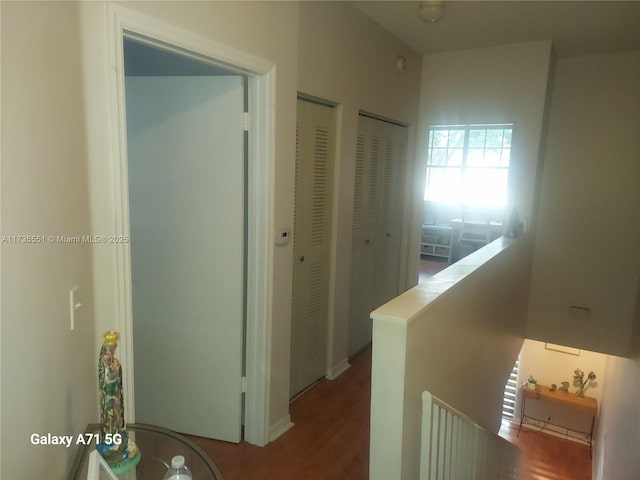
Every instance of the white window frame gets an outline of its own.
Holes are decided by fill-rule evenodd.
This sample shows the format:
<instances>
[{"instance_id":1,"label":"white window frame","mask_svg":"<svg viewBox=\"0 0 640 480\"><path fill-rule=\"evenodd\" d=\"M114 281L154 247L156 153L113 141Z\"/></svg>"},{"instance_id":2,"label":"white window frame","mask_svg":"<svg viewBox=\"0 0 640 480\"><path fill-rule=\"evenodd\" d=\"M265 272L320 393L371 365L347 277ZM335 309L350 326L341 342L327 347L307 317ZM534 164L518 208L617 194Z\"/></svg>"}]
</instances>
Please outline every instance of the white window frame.
<instances>
[{"instance_id":1,"label":"white window frame","mask_svg":"<svg viewBox=\"0 0 640 480\"><path fill-rule=\"evenodd\" d=\"M456 203L461 204L468 203L463 200L461 193L458 193L456 201L447 201L436 198L429 198L429 179L432 169L444 170L449 169L460 170L460 186L464 186L467 171L472 169L505 170L508 178L511 161L511 157L506 165L494 164L496 165L470 166L468 162L469 153L470 149L476 147L470 147L470 143L471 131L476 130L507 129L511 130L511 137L513 137L513 124L508 123L504 124L481 124L459 125L434 125L429 128L427 146L427 169L426 174L424 200L439 203ZM439 148L432 145L433 132L438 131L453 131L456 130L464 131L464 142L462 148L462 158L460 164L452 165L434 165L432 154L434 148ZM508 184L505 185L504 200L501 204L488 202L485 206L493 208L501 208L507 205L507 200ZM510 155L513 150L513 139L508 147ZM493 148L486 146L486 139L482 150ZM504 143L500 150L505 150Z\"/></svg>"}]
</instances>

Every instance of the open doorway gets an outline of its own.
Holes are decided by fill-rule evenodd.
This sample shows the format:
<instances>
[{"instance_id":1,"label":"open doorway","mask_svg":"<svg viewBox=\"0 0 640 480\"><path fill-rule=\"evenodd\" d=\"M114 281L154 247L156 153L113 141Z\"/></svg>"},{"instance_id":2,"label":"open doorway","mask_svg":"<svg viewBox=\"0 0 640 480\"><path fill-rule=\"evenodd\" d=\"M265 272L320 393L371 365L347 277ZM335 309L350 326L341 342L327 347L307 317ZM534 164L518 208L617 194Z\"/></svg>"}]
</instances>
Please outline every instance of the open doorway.
<instances>
[{"instance_id":1,"label":"open doorway","mask_svg":"<svg viewBox=\"0 0 640 480\"><path fill-rule=\"evenodd\" d=\"M242 334L234 334L234 355L244 362L244 377L241 368L234 366L234 403L239 402L237 393L245 389L252 393L245 397L244 438L247 442L262 446L269 442L268 399L269 395L271 324L269 285L273 252L271 219L273 215L273 131L274 111L269 107L272 103L274 66L270 63L117 5L108 5L111 20L110 63L111 80L110 87L113 139L113 177L115 225L117 234L131 236L127 132L124 39L133 39L193 59L220 67L234 74L219 77L238 77L244 87L243 93L234 96L247 104L251 113L251 128L247 128L248 116L241 113L237 119L228 119L227 123L239 128L242 146L248 153L245 164L240 169L243 174L239 191L249 193L234 202L246 209L240 215L241 230L244 238L239 242L242 255L239 278L246 278L246 290L240 285L241 304L245 309L246 322L245 335L246 350L242 349ZM120 310L116 327L123 333L121 357L126 391L126 407L128 421L135 421L136 395L134 360L134 309L132 265L132 250L128 244L115 245L117 300ZM226 311L217 308L214 314L217 322L237 321L237 314L227 316ZM161 374L155 376L165 389L172 388L179 379ZM206 367L197 385L217 382ZM215 414L224 416L229 406L224 403L216 408ZM209 228L222 225L205 214L202 221L210 223ZM183 318L182 309L176 309L171 318L177 322ZM167 299L151 289L160 306ZM188 409L182 400L188 396L182 395L180 403L173 408ZM156 208L156 216L162 216L166 213L166 208ZM194 289L185 288L184 297L188 298ZM224 342L225 336L222 332L215 341ZM187 370L182 374L197 377L194 372ZM204 177L192 180L199 183L208 179ZM185 208L178 202L173 202L176 207ZM174 263L179 270L184 263ZM182 174L184 170L178 169L174 174ZM161 196L155 196L160 201L167 201ZM217 237L225 236L217 229ZM152 101L149 110L157 107ZM239 418L236 410L232 418ZM204 265L209 260L202 257ZM216 288L226 288L218 283ZM216 349L212 343L208 348Z\"/></svg>"},{"instance_id":2,"label":"open doorway","mask_svg":"<svg viewBox=\"0 0 640 480\"><path fill-rule=\"evenodd\" d=\"M240 120L245 110L245 76L175 49L167 49L139 36L126 36L124 43L128 176L132 284L135 415L138 422L162 426L179 432L236 442L241 440L243 356L245 306L245 171L244 131Z\"/></svg>"}]
</instances>

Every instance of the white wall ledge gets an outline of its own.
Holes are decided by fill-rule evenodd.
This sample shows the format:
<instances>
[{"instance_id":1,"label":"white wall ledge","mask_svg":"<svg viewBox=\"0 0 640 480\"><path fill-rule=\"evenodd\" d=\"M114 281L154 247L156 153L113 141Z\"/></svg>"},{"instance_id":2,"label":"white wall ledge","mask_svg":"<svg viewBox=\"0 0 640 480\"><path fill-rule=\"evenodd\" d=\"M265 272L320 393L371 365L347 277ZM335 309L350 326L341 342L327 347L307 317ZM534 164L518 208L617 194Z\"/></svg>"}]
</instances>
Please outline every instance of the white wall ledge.
<instances>
[{"instance_id":1,"label":"white wall ledge","mask_svg":"<svg viewBox=\"0 0 640 480\"><path fill-rule=\"evenodd\" d=\"M408 324L420 316L433 305L442 294L456 287L462 280L480 269L493 258L501 254L520 240L502 236L484 247L461 259L440 272L391 300L371 313L371 319L380 320L393 323Z\"/></svg>"},{"instance_id":2,"label":"white wall ledge","mask_svg":"<svg viewBox=\"0 0 640 480\"><path fill-rule=\"evenodd\" d=\"M524 339L532 253L530 237L524 236L518 239L500 238L372 312L373 333L370 468L370 479L417 478L419 473L421 393L428 390L490 431L498 432L504 387Z\"/></svg>"}]
</instances>

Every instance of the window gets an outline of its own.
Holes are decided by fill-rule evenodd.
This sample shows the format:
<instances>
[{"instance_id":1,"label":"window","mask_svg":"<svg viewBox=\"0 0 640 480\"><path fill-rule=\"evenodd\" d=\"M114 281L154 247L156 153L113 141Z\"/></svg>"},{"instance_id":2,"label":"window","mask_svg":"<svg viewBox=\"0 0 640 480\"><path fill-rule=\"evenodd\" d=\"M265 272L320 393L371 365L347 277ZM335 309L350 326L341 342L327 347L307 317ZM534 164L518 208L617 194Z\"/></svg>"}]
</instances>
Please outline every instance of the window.
<instances>
[{"instance_id":1,"label":"window","mask_svg":"<svg viewBox=\"0 0 640 480\"><path fill-rule=\"evenodd\" d=\"M428 149L425 200L446 203L489 206L505 206L507 198L507 187L512 135L512 125L501 125L436 126L430 128Z\"/></svg>"},{"instance_id":2,"label":"window","mask_svg":"<svg viewBox=\"0 0 640 480\"><path fill-rule=\"evenodd\" d=\"M504 390L503 399L502 418L505 420L512 421L514 417L518 385L517 383L519 368L519 358L517 358Z\"/></svg>"}]
</instances>

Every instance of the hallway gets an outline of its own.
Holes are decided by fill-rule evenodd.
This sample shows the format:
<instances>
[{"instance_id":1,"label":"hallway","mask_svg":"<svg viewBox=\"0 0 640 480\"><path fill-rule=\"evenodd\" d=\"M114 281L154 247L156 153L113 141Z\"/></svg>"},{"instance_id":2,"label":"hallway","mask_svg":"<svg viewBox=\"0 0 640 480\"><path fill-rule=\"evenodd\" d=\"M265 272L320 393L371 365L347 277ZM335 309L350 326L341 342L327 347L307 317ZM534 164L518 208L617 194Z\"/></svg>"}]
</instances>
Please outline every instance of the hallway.
<instances>
[{"instance_id":1,"label":"hallway","mask_svg":"<svg viewBox=\"0 0 640 480\"><path fill-rule=\"evenodd\" d=\"M369 427L370 405L371 347L351 358L351 367L333 382L323 379L291 403L291 414L295 427L262 449L241 441L240 445L190 436L216 463L225 480L250 480L255 479L364 480L368 478L369 462ZM516 439L517 427L503 426L499 434L524 450L524 460L522 480L591 480L591 465L588 446L526 429Z\"/></svg>"}]
</instances>

